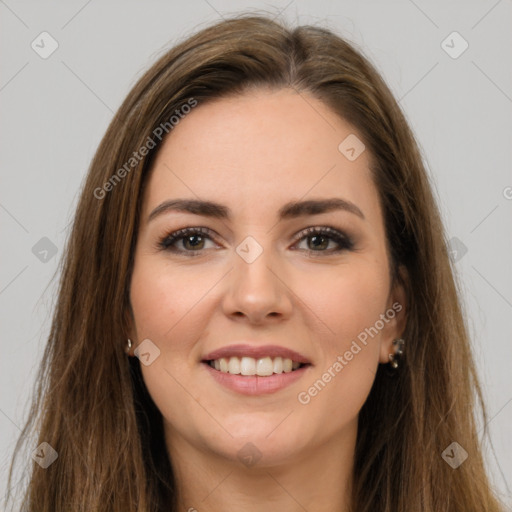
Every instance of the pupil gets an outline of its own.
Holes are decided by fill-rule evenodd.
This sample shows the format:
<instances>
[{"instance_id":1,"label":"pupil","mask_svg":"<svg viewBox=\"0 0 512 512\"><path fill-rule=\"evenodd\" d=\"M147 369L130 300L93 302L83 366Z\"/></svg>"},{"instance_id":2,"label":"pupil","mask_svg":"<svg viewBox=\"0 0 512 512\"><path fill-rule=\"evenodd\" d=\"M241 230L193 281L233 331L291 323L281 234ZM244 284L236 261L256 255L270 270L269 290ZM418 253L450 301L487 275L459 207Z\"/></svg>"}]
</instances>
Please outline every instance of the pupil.
<instances>
[{"instance_id":1,"label":"pupil","mask_svg":"<svg viewBox=\"0 0 512 512\"><path fill-rule=\"evenodd\" d=\"M202 238L198 235L191 235L187 238L187 242L193 247L197 247L196 246L202 242L197 240L198 239ZM194 242L190 243L190 242L192 239L196 239L196 241L194 244Z\"/></svg>"},{"instance_id":2,"label":"pupil","mask_svg":"<svg viewBox=\"0 0 512 512\"><path fill-rule=\"evenodd\" d=\"M316 240L323 239L325 240L325 237L322 235L314 235L312 238L312 240ZM321 245L325 245L323 244L319 244L313 243L314 247L318 248Z\"/></svg>"}]
</instances>

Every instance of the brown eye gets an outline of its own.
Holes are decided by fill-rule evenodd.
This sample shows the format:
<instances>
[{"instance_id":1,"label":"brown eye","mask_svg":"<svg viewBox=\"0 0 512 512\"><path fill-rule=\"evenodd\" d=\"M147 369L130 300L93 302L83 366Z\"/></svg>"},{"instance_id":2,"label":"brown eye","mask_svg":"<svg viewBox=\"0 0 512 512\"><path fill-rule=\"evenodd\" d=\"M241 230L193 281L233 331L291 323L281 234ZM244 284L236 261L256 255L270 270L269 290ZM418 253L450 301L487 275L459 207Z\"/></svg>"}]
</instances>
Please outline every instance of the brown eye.
<instances>
[{"instance_id":1,"label":"brown eye","mask_svg":"<svg viewBox=\"0 0 512 512\"><path fill-rule=\"evenodd\" d=\"M320 253L324 252L330 254L352 249L354 245L352 239L343 233L331 227L311 227L301 232L298 236L300 242L303 240L307 240L307 249L302 249L312 253ZM328 250L330 242L335 244L335 248Z\"/></svg>"},{"instance_id":2,"label":"brown eye","mask_svg":"<svg viewBox=\"0 0 512 512\"><path fill-rule=\"evenodd\" d=\"M337 253L346 250L351 250L354 244L351 238L345 234L331 227L311 227L301 232L296 238L298 240L297 244L307 240L307 247L301 249L311 254L320 255L324 253L327 255ZM200 227L198 228L185 228L174 232L167 235L158 242L159 249L189 256L193 256L197 255L209 248L204 245L209 241L215 245L213 239L213 232L207 228Z\"/></svg>"},{"instance_id":3,"label":"brown eye","mask_svg":"<svg viewBox=\"0 0 512 512\"><path fill-rule=\"evenodd\" d=\"M179 253L189 253L193 254L197 252L201 252L205 248L205 244L208 240L212 241L211 232L208 228L184 228L168 235L158 242L158 246L160 249Z\"/></svg>"},{"instance_id":4,"label":"brown eye","mask_svg":"<svg viewBox=\"0 0 512 512\"><path fill-rule=\"evenodd\" d=\"M324 235L311 235L313 236L308 236L307 239L311 241L310 247L311 247L315 249L327 249L327 248L329 244L329 237L328 237Z\"/></svg>"},{"instance_id":5,"label":"brown eye","mask_svg":"<svg viewBox=\"0 0 512 512\"><path fill-rule=\"evenodd\" d=\"M182 237L184 248L194 250L203 248L204 244L204 239L202 236L195 234L191 234L193 235L188 235L184 237ZM187 244L191 244L191 247L188 247Z\"/></svg>"}]
</instances>

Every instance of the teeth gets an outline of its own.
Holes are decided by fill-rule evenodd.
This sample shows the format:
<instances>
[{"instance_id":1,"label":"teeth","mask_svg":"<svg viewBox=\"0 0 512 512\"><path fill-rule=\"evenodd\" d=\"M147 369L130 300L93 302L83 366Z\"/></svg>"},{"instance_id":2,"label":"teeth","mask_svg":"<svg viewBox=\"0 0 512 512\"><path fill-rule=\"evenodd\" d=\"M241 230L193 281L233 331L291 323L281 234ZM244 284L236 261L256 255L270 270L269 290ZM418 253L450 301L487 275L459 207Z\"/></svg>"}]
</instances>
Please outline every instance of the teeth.
<instances>
[{"instance_id":1,"label":"teeth","mask_svg":"<svg viewBox=\"0 0 512 512\"><path fill-rule=\"evenodd\" d=\"M228 372L231 374L240 374L241 372L241 364L239 359L233 357L229 359L228 366Z\"/></svg>"},{"instance_id":2,"label":"teeth","mask_svg":"<svg viewBox=\"0 0 512 512\"><path fill-rule=\"evenodd\" d=\"M242 375L256 375L256 361L254 358L246 357L242 357L240 361L240 370ZM230 365L232 361L238 361L238 357L230 357Z\"/></svg>"},{"instance_id":3,"label":"teeth","mask_svg":"<svg viewBox=\"0 0 512 512\"><path fill-rule=\"evenodd\" d=\"M273 374L274 368L272 359L270 357L267 357L260 359L256 362L255 369L255 373L259 376L269 376ZM251 358L243 358L246 359L252 359L253 362L255 360Z\"/></svg>"},{"instance_id":4,"label":"teeth","mask_svg":"<svg viewBox=\"0 0 512 512\"><path fill-rule=\"evenodd\" d=\"M288 373L299 368L302 363L291 361L293 359L277 357L274 358L268 357L257 359L250 357L231 357L229 358L223 358L208 362L210 366L224 373L237 374L248 376L255 375L263 377L272 375L273 374Z\"/></svg>"}]
</instances>

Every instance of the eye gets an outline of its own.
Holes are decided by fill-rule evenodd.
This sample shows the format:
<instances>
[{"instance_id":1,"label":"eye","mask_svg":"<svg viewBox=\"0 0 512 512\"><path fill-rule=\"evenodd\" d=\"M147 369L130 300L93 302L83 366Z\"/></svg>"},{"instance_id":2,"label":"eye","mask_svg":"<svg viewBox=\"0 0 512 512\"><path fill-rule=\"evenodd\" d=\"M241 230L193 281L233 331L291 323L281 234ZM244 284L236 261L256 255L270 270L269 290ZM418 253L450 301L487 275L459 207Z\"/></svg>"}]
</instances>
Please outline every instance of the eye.
<instances>
[{"instance_id":1,"label":"eye","mask_svg":"<svg viewBox=\"0 0 512 512\"><path fill-rule=\"evenodd\" d=\"M158 242L158 248L169 251L179 253L188 253L188 255L194 255L200 252L204 247L206 240L212 241L211 237L212 233L210 229L203 227L199 227L197 228L187 228L181 229L166 236ZM176 248L177 242L181 242L182 249L177 247Z\"/></svg>"},{"instance_id":2,"label":"eye","mask_svg":"<svg viewBox=\"0 0 512 512\"><path fill-rule=\"evenodd\" d=\"M209 228L203 227L194 227L181 229L163 237L158 243L158 249L184 254L188 256L194 256L198 255L206 249L205 244L208 241L213 242L214 234ZM350 237L334 228L326 226L322 227L310 227L300 232L295 238L298 242L311 240L313 242L305 249L299 249L311 253L325 253L329 254L338 253L344 250L352 250L354 243ZM334 242L335 248L329 248L329 244Z\"/></svg>"},{"instance_id":3,"label":"eye","mask_svg":"<svg viewBox=\"0 0 512 512\"><path fill-rule=\"evenodd\" d=\"M305 250L309 253L320 253L324 252L329 254L338 253L344 250L349 250L353 249L354 245L353 241L350 237L336 229L327 226L325 227L310 227L300 232L297 236L298 242L311 240L311 244L307 243L308 247ZM338 247L338 248L327 250L330 242L334 242Z\"/></svg>"}]
</instances>

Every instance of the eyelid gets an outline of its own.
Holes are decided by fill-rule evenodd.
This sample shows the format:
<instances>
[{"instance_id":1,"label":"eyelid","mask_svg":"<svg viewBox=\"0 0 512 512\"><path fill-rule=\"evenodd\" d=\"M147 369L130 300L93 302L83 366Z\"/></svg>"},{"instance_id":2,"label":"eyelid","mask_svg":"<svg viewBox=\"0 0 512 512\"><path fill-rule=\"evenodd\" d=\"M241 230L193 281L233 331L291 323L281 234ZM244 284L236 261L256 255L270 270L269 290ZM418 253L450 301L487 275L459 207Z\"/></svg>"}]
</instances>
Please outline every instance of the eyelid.
<instances>
[{"instance_id":1,"label":"eyelid","mask_svg":"<svg viewBox=\"0 0 512 512\"><path fill-rule=\"evenodd\" d=\"M316 234L316 233L328 235L334 237L338 237L343 238L348 240L351 238L343 231L328 225L317 225L305 228L299 231L294 237L294 241L298 241L306 237L311 234Z\"/></svg>"},{"instance_id":2,"label":"eyelid","mask_svg":"<svg viewBox=\"0 0 512 512\"><path fill-rule=\"evenodd\" d=\"M303 229L296 234L294 238L294 245L295 245L302 240L314 235L325 236L338 244L339 248L334 250L316 251L308 249L305 251L317 256L337 254L346 251L352 251L355 245L354 240L350 235L343 230L327 225L318 225L316 226L311 226Z\"/></svg>"},{"instance_id":3,"label":"eyelid","mask_svg":"<svg viewBox=\"0 0 512 512\"><path fill-rule=\"evenodd\" d=\"M353 250L354 244L353 238L343 230L327 225L318 225L305 228L296 233L293 237L293 246L302 240L314 235L326 236L331 240L338 244L339 248L334 250L315 251L310 249L302 249L308 253L313 253L318 256L324 255L337 254L344 251ZM172 249L173 244L191 235L198 234L218 245L216 241L217 235L212 229L202 226L189 226L168 233L157 242L157 249L171 252L175 254L193 256L207 251L203 249L194 250Z\"/></svg>"},{"instance_id":4,"label":"eyelid","mask_svg":"<svg viewBox=\"0 0 512 512\"><path fill-rule=\"evenodd\" d=\"M201 234L215 242L216 237L216 233L209 228L201 226L197 226L195 227L187 227L176 230L168 233L158 240L157 245L158 250L159 249L172 251L168 248L172 245L170 243L167 247L166 243L170 240L172 244L177 241L181 240L187 236L195 234ZM196 251L187 251L177 250L173 252L179 253L182 252L193 253Z\"/></svg>"}]
</instances>

